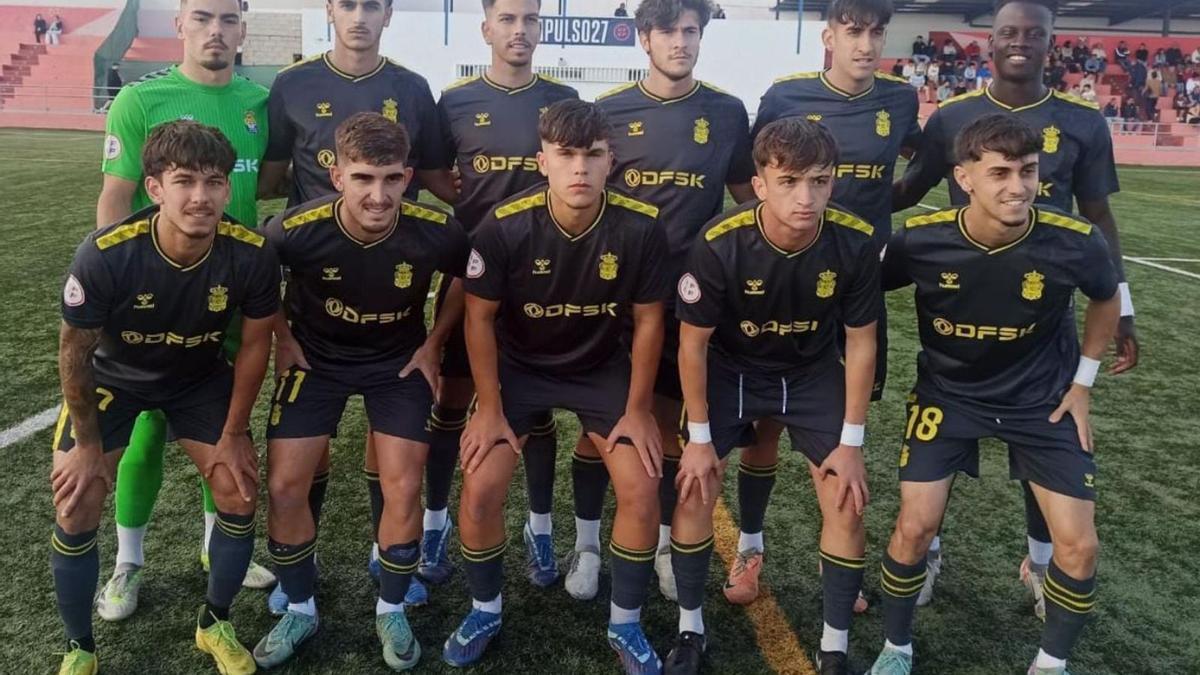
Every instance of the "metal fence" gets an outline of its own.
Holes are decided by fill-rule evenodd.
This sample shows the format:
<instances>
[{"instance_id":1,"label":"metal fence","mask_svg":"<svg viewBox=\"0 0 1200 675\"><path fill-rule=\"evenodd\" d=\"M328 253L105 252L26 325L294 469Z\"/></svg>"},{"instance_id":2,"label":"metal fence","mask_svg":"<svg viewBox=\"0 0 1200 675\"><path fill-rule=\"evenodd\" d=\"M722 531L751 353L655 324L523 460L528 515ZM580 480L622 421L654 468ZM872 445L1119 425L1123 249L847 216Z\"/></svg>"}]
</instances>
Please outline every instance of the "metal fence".
<instances>
[{"instance_id":1,"label":"metal fence","mask_svg":"<svg viewBox=\"0 0 1200 675\"><path fill-rule=\"evenodd\" d=\"M1153 148L1157 150L1192 152L1200 151L1200 145L1189 140L1200 138L1200 125L1194 124L1189 125L1181 122L1169 123L1162 123L1114 118L1107 118L1114 149L1127 148Z\"/></svg>"},{"instance_id":2,"label":"metal fence","mask_svg":"<svg viewBox=\"0 0 1200 675\"><path fill-rule=\"evenodd\" d=\"M91 114L104 112L120 88L96 87L73 85L10 85L0 83L0 110L32 113L41 112Z\"/></svg>"},{"instance_id":3,"label":"metal fence","mask_svg":"<svg viewBox=\"0 0 1200 675\"><path fill-rule=\"evenodd\" d=\"M604 83L617 84L639 81L648 77L649 71L645 68L609 67L598 67L560 65L535 67L536 73L566 82ZM465 77L480 76L486 72L488 66L484 64L457 64L456 69L457 77Z\"/></svg>"}]
</instances>

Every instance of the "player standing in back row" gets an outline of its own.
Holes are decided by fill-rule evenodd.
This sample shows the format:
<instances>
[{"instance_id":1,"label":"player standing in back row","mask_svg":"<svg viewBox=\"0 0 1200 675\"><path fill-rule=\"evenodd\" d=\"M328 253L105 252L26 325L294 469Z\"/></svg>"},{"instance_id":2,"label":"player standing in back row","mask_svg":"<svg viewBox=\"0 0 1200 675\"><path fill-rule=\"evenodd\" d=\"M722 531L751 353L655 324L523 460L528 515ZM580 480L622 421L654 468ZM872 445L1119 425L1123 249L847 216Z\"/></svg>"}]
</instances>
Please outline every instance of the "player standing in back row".
<instances>
[{"instance_id":1,"label":"player standing in back row","mask_svg":"<svg viewBox=\"0 0 1200 675\"><path fill-rule=\"evenodd\" d=\"M918 102L915 90L904 80L876 71L893 10L892 0L836 0L829 6L828 25L822 30L822 41L831 54L831 68L820 72L799 73L781 78L763 95L752 136L774 120L794 116L816 121L828 128L838 143L840 161L835 170L832 201L865 219L873 228L876 251L881 253L891 233L891 186L895 163L903 149L917 146L921 132L917 122ZM763 527L769 498L774 485L778 456L779 425L767 420L758 426L756 443L741 455L738 477L740 531L737 561L731 570L723 593L732 603L747 604L757 597L764 550ZM887 335L886 314L881 307L877 328L877 349L872 400L880 399L887 372ZM865 601L859 601L858 612L866 609Z\"/></svg>"},{"instance_id":2,"label":"player standing in back row","mask_svg":"<svg viewBox=\"0 0 1200 675\"><path fill-rule=\"evenodd\" d=\"M542 146L536 129L539 116L553 102L578 96L574 89L533 73L532 57L540 38L539 0L484 0L483 40L492 48L491 65L482 76L464 78L445 89L437 105L448 154L455 161L462 182L454 213L470 233L499 202L542 181L535 155ZM455 326L445 347L441 380L430 421L432 432L426 472L426 496L419 576L432 583L444 583L453 570L447 556L452 527L447 507L462 433L474 391L461 323ZM559 578L550 534L555 470L556 430L552 411L547 411L534 428L523 451L529 498L529 515L523 532L528 556L527 575L533 584L547 587ZM448 284L439 286L436 313L447 311Z\"/></svg>"},{"instance_id":3,"label":"player standing in back row","mask_svg":"<svg viewBox=\"0 0 1200 675\"><path fill-rule=\"evenodd\" d=\"M679 279L689 246L704 223L721 211L726 187L738 203L754 198L749 182L754 170L749 148L748 119L742 101L694 77L702 36L713 11L708 0L644 0L634 13L640 44L649 56L649 75L644 81L623 85L598 97L597 104L607 113L614 127L610 143L616 160L609 180L660 209L659 223L665 228L670 255L664 262L671 280ZM677 363L679 324L673 313L674 297L667 301L664 344L655 384L654 412L664 443L663 479L660 484L660 524L655 566L662 594L672 600L678 599L671 565L670 526L676 500L674 482L681 450L677 440L682 401ZM567 592L578 599L590 599L597 594L600 568L600 518L609 479L594 444L581 435L573 462L577 535L566 583Z\"/></svg>"}]
</instances>

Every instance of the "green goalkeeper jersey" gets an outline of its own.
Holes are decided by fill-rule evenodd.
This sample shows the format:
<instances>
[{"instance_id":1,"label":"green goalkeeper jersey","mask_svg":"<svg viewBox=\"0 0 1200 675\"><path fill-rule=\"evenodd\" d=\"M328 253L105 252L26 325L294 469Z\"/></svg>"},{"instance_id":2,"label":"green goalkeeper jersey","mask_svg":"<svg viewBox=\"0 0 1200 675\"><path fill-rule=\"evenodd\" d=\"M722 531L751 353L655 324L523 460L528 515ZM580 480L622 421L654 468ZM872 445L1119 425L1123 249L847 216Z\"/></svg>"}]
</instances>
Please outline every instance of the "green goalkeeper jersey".
<instances>
[{"instance_id":1,"label":"green goalkeeper jersey","mask_svg":"<svg viewBox=\"0 0 1200 675\"><path fill-rule=\"evenodd\" d=\"M141 157L143 145L151 129L160 124L180 119L186 119L216 127L230 140L237 156L231 179L231 199L226 211L243 224L253 228L257 223L256 192L260 161L264 155L268 140L266 105L268 89L236 74L228 85L208 86L188 80L175 65L165 69L149 74L121 90L111 105L107 119L102 169L105 174L137 182L139 186L130 207L135 212L151 204L144 185Z\"/></svg>"}]
</instances>

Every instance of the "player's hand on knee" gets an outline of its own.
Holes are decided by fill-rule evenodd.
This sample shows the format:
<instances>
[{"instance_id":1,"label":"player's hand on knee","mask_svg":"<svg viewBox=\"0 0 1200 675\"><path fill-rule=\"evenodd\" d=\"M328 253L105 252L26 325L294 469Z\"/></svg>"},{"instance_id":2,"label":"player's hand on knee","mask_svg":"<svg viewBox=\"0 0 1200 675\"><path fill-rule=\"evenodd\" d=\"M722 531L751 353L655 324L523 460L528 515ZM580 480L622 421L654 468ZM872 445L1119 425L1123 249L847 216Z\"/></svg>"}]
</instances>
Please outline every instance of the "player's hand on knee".
<instances>
[{"instance_id":1,"label":"player's hand on knee","mask_svg":"<svg viewBox=\"0 0 1200 675\"><path fill-rule=\"evenodd\" d=\"M217 466L225 466L231 474L240 498L246 502L251 502L256 494L259 476L258 457L253 443L247 431L225 431L218 441L205 470L205 477L210 483Z\"/></svg>"},{"instance_id":2,"label":"player's hand on knee","mask_svg":"<svg viewBox=\"0 0 1200 675\"><path fill-rule=\"evenodd\" d=\"M1048 418L1051 423L1059 423L1066 414L1070 415L1076 423L1079 439L1083 449L1089 453L1093 453L1093 442L1089 419L1090 403L1090 388L1077 384L1072 384L1059 405Z\"/></svg>"},{"instance_id":3,"label":"player's hand on knee","mask_svg":"<svg viewBox=\"0 0 1200 675\"><path fill-rule=\"evenodd\" d=\"M1122 373L1132 369L1138 365L1140 350L1140 345L1136 333L1133 316L1122 316L1119 321L1114 342L1115 359L1109 370L1110 374L1114 375Z\"/></svg>"},{"instance_id":4,"label":"player's hand on knee","mask_svg":"<svg viewBox=\"0 0 1200 675\"><path fill-rule=\"evenodd\" d=\"M422 346L415 351L409 361L399 373L401 379L408 377L414 371L420 371L427 381L435 399L438 395L438 387L440 372L440 366L442 358L442 350L426 341Z\"/></svg>"},{"instance_id":5,"label":"player's hand on knee","mask_svg":"<svg viewBox=\"0 0 1200 675\"><path fill-rule=\"evenodd\" d=\"M708 489L710 480L720 477L721 462L712 443L689 443L685 447L679 463L679 468L675 481L680 503L686 502L691 494L694 487L698 484L702 501L705 505L709 504L709 498Z\"/></svg>"},{"instance_id":6,"label":"player's hand on knee","mask_svg":"<svg viewBox=\"0 0 1200 675\"><path fill-rule=\"evenodd\" d=\"M606 441L606 452L611 453L615 448L619 439L625 437L634 445L649 476L655 478L662 478L662 442L661 435L653 415L648 411L631 411L627 410L611 431Z\"/></svg>"},{"instance_id":7,"label":"player's hand on knee","mask_svg":"<svg viewBox=\"0 0 1200 675\"><path fill-rule=\"evenodd\" d=\"M839 511L843 509L848 498L851 499L856 513L861 516L869 500L869 491L867 485L864 459L860 447L839 444L829 455L818 469L822 480L828 479L830 473L834 474L839 482L835 504Z\"/></svg>"},{"instance_id":8,"label":"player's hand on knee","mask_svg":"<svg viewBox=\"0 0 1200 675\"><path fill-rule=\"evenodd\" d=\"M521 449L517 438L502 412L479 409L471 417L460 438L460 464L463 471L469 474L474 472L482 463L491 449L499 443L508 443L513 453L519 454Z\"/></svg>"},{"instance_id":9,"label":"player's hand on knee","mask_svg":"<svg viewBox=\"0 0 1200 675\"><path fill-rule=\"evenodd\" d=\"M97 446L88 447L78 443L52 471L51 478L53 493L53 502L62 517L69 517L77 506L80 500L91 486L94 480L103 480L107 491L112 491L114 479L112 468L105 460L103 450Z\"/></svg>"}]
</instances>

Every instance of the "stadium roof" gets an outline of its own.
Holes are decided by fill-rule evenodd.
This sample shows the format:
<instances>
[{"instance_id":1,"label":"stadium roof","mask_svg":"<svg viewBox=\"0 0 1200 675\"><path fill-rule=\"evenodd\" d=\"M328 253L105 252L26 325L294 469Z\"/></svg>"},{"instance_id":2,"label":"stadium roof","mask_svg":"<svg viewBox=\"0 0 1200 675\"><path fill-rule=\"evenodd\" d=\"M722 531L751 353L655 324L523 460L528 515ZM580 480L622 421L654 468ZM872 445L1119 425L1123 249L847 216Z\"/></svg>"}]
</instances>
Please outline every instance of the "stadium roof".
<instances>
[{"instance_id":1,"label":"stadium roof","mask_svg":"<svg viewBox=\"0 0 1200 675\"><path fill-rule=\"evenodd\" d=\"M1172 18L1200 17L1200 0L1059 0L1058 16L1062 18L1087 17L1108 19L1108 26L1114 26L1139 18L1163 18L1168 9ZM960 14L967 23L991 14L993 0L894 0L897 13ZM818 11L824 13L831 0L804 0L804 11ZM795 11L798 4L797 0L780 0L778 9Z\"/></svg>"}]
</instances>

